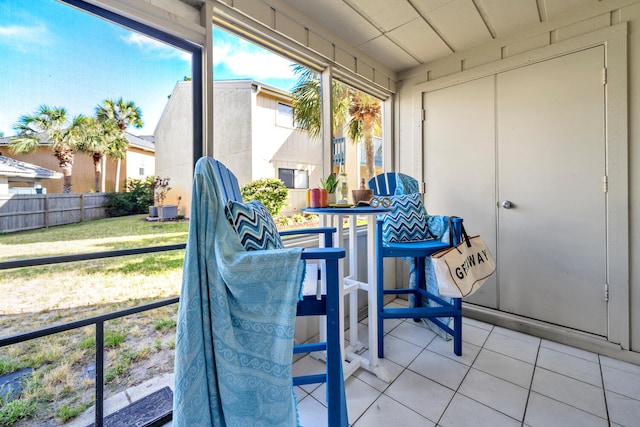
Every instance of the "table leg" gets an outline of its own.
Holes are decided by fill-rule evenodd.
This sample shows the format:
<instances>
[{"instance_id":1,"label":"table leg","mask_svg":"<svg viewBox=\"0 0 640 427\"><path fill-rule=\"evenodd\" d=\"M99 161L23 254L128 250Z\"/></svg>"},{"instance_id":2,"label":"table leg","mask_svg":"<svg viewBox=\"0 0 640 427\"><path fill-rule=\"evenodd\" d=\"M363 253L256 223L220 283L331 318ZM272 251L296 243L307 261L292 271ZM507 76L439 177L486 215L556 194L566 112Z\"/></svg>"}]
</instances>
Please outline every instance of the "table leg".
<instances>
[{"instance_id":1,"label":"table leg","mask_svg":"<svg viewBox=\"0 0 640 427\"><path fill-rule=\"evenodd\" d=\"M367 265L368 299L368 321L369 325L368 329L369 337L369 363L374 368L379 367L378 351L377 328L378 323L377 320L378 315L377 304L377 287L378 279L376 273L376 241L375 237L376 229L375 225L376 223L375 216L369 216L367 220L367 251L368 261Z\"/></svg>"},{"instance_id":2,"label":"table leg","mask_svg":"<svg viewBox=\"0 0 640 427\"><path fill-rule=\"evenodd\" d=\"M358 274L357 228L357 218L354 214L349 217L349 274L350 278L359 281ZM355 352L359 350L362 346L358 339L358 289L355 289L349 293L350 301L350 342Z\"/></svg>"},{"instance_id":3,"label":"table leg","mask_svg":"<svg viewBox=\"0 0 640 427\"><path fill-rule=\"evenodd\" d=\"M353 298L359 288L368 292L368 319L369 355L368 359L356 353L354 348L348 348L346 356L350 363L362 368L373 373L380 379L387 382L390 382L390 374L379 363L377 348L377 319L378 315L377 308L377 281L375 261L375 245L376 241L375 236L376 231L375 222L375 216L368 217L367 236L367 282L355 280L357 273L357 261L352 265L350 261L350 279L345 279L345 283L352 285L358 284L356 288L352 289L351 296L355 303L350 306L351 329L352 343L357 339L357 298ZM350 233L350 242L355 240L357 231L353 230L353 234ZM350 247L350 256L357 252L357 246ZM353 224L355 224L355 218L353 218Z\"/></svg>"}]
</instances>

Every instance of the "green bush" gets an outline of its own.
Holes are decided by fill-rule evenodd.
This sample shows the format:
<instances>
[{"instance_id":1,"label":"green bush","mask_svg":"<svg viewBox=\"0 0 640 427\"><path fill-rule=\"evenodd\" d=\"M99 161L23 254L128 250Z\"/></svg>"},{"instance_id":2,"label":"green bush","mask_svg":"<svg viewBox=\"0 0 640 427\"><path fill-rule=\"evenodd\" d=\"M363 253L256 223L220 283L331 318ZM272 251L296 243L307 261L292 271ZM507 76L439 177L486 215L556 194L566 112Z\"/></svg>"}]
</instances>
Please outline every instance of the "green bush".
<instances>
[{"instance_id":1,"label":"green bush","mask_svg":"<svg viewBox=\"0 0 640 427\"><path fill-rule=\"evenodd\" d=\"M281 180L274 178L263 178L251 182L241 187L241 193L244 201L247 202L254 200L261 201L273 216L279 214L286 204L288 194L288 190L285 185Z\"/></svg>"},{"instance_id":2,"label":"green bush","mask_svg":"<svg viewBox=\"0 0 640 427\"><path fill-rule=\"evenodd\" d=\"M127 193L117 193L107 193L107 200L105 204L107 214L111 217L117 217L122 216L131 215L133 211L133 204L130 197Z\"/></svg>"},{"instance_id":3,"label":"green bush","mask_svg":"<svg viewBox=\"0 0 640 427\"><path fill-rule=\"evenodd\" d=\"M154 204L154 197L151 185L154 179L150 177L144 180L136 179L127 179L125 183L125 192L113 192L107 194L107 201L105 205L108 215L112 217L140 214L148 212L148 208Z\"/></svg>"}]
</instances>

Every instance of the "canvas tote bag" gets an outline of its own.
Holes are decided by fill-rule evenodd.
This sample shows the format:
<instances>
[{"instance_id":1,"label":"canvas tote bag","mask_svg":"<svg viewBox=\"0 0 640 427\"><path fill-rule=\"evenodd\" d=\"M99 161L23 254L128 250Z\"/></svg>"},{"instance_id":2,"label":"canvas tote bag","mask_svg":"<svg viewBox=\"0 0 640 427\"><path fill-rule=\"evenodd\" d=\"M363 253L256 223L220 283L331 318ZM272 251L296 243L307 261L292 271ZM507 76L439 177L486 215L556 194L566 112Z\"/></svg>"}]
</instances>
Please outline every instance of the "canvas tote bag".
<instances>
[{"instance_id":1,"label":"canvas tote bag","mask_svg":"<svg viewBox=\"0 0 640 427\"><path fill-rule=\"evenodd\" d=\"M431 258L437 281L440 295L458 298L469 296L479 289L489 276L495 272L495 262L483 239L479 236L469 237L462 225L462 241L458 244L449 248L443 249L432 254ZM452 233L451 221L449 227L450 237ZM451 237L450 242L454 242Z\"/></svg>"}]
</instances>

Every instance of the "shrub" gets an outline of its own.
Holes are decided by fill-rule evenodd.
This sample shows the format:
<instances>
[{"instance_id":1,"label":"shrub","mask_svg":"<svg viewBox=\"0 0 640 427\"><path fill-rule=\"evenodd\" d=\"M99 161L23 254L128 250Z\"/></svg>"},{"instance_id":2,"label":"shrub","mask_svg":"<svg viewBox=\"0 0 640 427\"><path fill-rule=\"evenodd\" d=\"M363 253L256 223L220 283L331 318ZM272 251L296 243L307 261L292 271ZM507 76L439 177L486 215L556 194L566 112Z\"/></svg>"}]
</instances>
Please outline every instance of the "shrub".
<instances>
[{"instance_id":1,"label":"shrub","mask_svg":"<svg viewBox=\"0 0 640 427\"><path fill-rule=\"evenodd\" d=\"M130 198L127 193L107 193L107 200L105 204L107 214L111 217L117 217L122 216L131 215L133 211L133 204Z\"/></svg>"},{"instance_id":2,"label":"shrub","mask_svg":"<svg viewBox=\"0 0 640 427\"><path fill-rule=\"evenodd\" d=\"M285 205L288 195L288 190L282 180L274 178L263 178L251 182L241 187L241 193L244 201L247 202L254 200L261 201L273 216L278 215Z\"/></svg>"},{"instance_id":3,"label":"shrub","mask_svg":"<svg viewBox=\"0 0 640 427\"><path fill-rule=\"evenodd\" d=\"M154 197L152 189L153 178L148 178L144 180L136 179L127 179L125 183L125 192L115 192L107 194L107 201L105 204L108 216L114 217L138 214L147 213L149 206L153 205L154 201Z\"/></svg>"},{"instance_id":4,"label":"shrub","mask_svg":"<svg viewBox=\"0 0 640 427\"><path fill-rule=\"evenodd\" d=\"M126 179L125 186L126 192L129 193L134 203L137 213L144 213L148 212L148 206L153 205L154 197L152 186L153 179L149 177L144 180L138 179Z\"/></svg>"}]
</instances>

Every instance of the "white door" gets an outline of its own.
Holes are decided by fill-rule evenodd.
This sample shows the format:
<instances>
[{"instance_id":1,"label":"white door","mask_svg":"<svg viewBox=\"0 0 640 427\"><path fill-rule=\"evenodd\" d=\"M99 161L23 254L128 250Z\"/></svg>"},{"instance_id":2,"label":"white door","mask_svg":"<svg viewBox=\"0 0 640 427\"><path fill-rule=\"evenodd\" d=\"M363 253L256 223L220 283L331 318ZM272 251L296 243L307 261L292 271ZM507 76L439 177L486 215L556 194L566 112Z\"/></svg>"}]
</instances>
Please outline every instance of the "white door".
<instances>
[{"instance_id":1,"label":"white door","mask_svg":"<svg viewBox=\"0 0 640 427\"><path fill-rule=\"evenodd\" d=\"M462 216L470 234L482 234L497 260L498 270L494 278L467 300L473 303L603 336L607 336L607 305L604 297L606 273L606 203L603 180L605 175L605 105L602 75L604 48L600 46L425 94L424 155L427 209L431 212ZM511 202L511 209L502 208L503 202Z\"/></svg>"},{"instance_id":2,"label":"white door","mask_svg":"<svg viewBox=\"0 0 640 427\"><path fill-rule=\"evenodd\" d=\"M606 204L603 180L605 176L605 103L602 71L604 64L604 46L592 48L497 75L498 196L499 297L501 310L604 336L607 332L607 305L605 301L606 266ZM514 206L508 210L502 205L510 201Z\"/></svg>"},{"instance_id":3,"label":"white door","mask_svg":"<svg viewBox=\"0 0 640 427\"><path fill-rule=\"evenodd\" d=\"M425 106L425 133L424 160L426 191L425 201L428 213L432 214L463 217L466 231L472 234L482 234L490 250L495 254L496 246L496 193L495 184L496 180L494 108L495 75L428 93L423 101ZM492 276L468 301L492 308L497 308L496 276Z\"/></svg>"}]
</instances>

